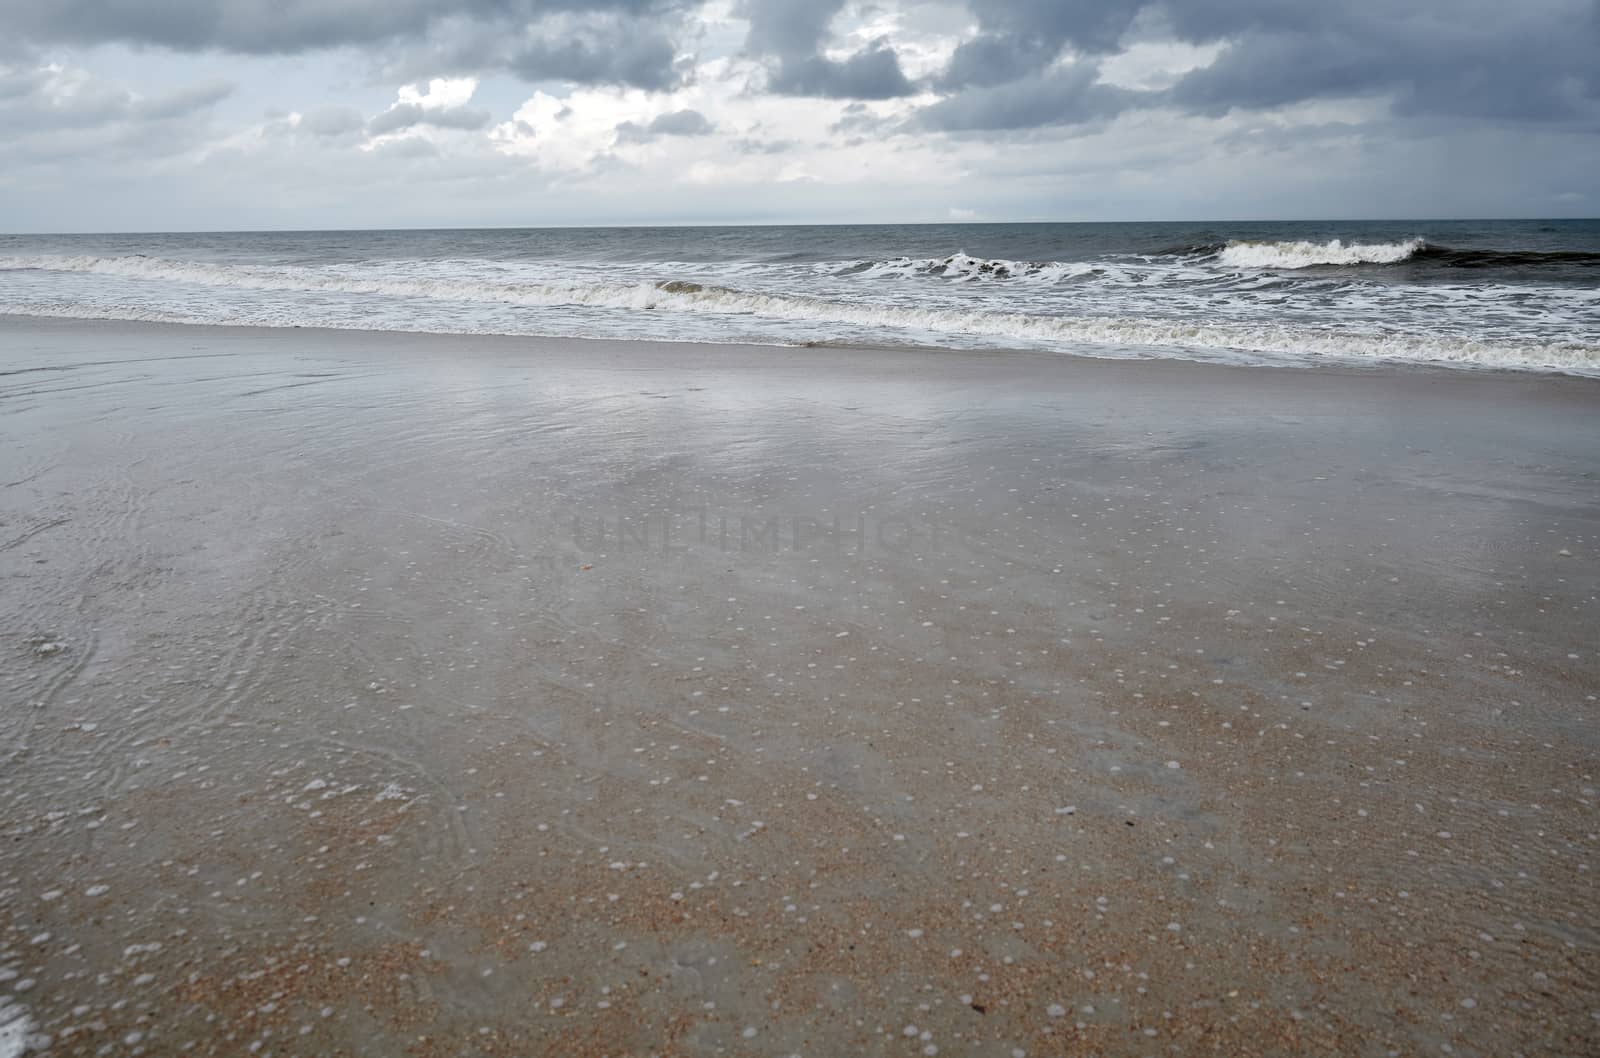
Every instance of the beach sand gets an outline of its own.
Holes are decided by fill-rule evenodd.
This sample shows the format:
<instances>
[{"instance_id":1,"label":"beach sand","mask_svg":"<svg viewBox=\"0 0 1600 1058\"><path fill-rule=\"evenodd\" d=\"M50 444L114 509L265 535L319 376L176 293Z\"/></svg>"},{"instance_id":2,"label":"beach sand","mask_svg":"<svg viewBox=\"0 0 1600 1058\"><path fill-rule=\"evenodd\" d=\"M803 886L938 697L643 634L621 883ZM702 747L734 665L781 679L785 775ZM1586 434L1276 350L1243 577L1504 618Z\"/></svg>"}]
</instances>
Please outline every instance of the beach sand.
<instances>
[{"instance_id":1,"label":"beach sand","mask_svg":"<svg viewBox=\"0 0 1600 1058\"><path fill-rule=\"evenodd\" d=\"M1600 382L1480 372L1242 368L1026 354L689 346L71 322L0 319L0 762L1 1044L30 1032L55 1055L1590 1055L1600 1048L1600 905L1596 883L1600 665Z\"/></svg>"}]
</instances>

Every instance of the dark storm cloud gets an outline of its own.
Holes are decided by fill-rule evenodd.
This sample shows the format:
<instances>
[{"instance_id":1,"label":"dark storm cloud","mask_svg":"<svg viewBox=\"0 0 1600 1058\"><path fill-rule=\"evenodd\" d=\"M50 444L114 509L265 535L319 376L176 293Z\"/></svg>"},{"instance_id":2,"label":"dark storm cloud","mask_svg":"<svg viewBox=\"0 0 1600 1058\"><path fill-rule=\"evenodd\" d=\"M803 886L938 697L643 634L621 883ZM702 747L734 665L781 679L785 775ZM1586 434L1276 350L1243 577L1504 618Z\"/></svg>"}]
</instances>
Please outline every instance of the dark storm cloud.
<instances>
[{"instance_id":1,"label":"dark storm cloud","mask_svg":"<svg viewBox=\"0 0 1600 1058\"><path fill-rule=\"evenodd\" d=\"M454 20L439 24L423 39L401 41L381 48L380 74L385 81L417 81L443 75L482 75L502 71L528 82L568 82L582 84L620 84L650 90L666 90L681 84L685 71L676 40L685 30L668 9L640 14L607 10L548 12L531 21L500 24Z\"/></svg>"},{"instance_id":2,"label":"dark storm cloud","mask_svg":"<svg viewBox=\"0 0 1600 1058\"><path fill-rule=\"evenodd\" d=\"M880 43L838 62L821 56L784 60L769 81L769 89L778 94L829 98L882 100L911 94L913 88L901 69L895 52Z\"/></svg>"},{"instance_id":3,"label":"dark storm cloud","mask_svg":"<svg viewBox=\"0 0 1600 1058\"><path fill-rule=\"evenodd\" d=\"M685 136L706 135L714 130L713 124L701 113L692 109L685 109L661 115L652 120L647 127L651 133L662 135Z\"/></svg>"},{"instance_id":4,"label":"dark storm cloud","mask_svg":"<svg viewBox=\"0 0 1600 1058\"><path fill-rule=\"evenodd\" d=\"M1321 98L1381 94L1391 99L1396 115L1535 121L1557 121L1594 115L1599 98L1600 32L1592 0L1525 0L1517 4L1354 1L1336 5L1229 5L1206 0L1170 9L1172 28L1183 38L1196 41L1227 40L1229 45L1213 65L1185 76L1170 92L1171 102L1196 112L1217 113L1234 108L1257 109Z\"/></svg>"},{"instance_id":5,"label":"dark storm cloud","mask_svg":"<svg viewBox=\"0 0 1600 1058\"><path fill-rule=\"evenodd\" d=\"M965 132L1018 129L1079 124L1109 118L1136 102L1139 94L1097 83L1098 66L1085 63L1041 75L1035 75L1006 83L973 87L920 110L914 119L917 126L934 131Z\"/></svg>"},{"instance_id":6,"label":"dark storm cloud","mask_svg":"<svg viewBox=\"0 0 1600 1058\"><path fill-rule=\"evenodd\" d=\"M980 33L958 47L936 85L950 95L925 112L921 124L936 128L1003 128L1069 124L1105 116L1113 108L1168 106L1209 116L1323 99L1371 97L1387 99L1395 116L1517 121L1596 121L1600 114L1600 2L1591 0L1340 0L968 0ZM1074 56L1082 68L1140 38L1225 46L1213 65L1186 74L1166 92L1100 93L1074 79L1035 81L1053 62Z\"/></svg>"},{"instance_id":7,"label":"dark storm cloud","mask_svg":"<svg viewBox=\"0 0 1600 1058\"><path fill-rule=\"evenodd\" d=\"M640 143L649 142L664 136L696 136L707 135L715 130L715 126L700 112L690 109L686 109L657 116L645 126L631 121L620 123L616 128L619 143Z\"/></svg>"},{"instance_id":8,"label":"dark storm cloud","mask_svg":"<svg viewBox=\"0 0 1600 1058\"><path fill-rule=\"evenodd\" d=\"M15 46L58 44L88 45L105 43L252 54L295 54L343 46L394 51L402 55L417 50L435 61L435 68L476 74L503 69L529 80L563 80L584 83L621 83L654 90L677 84L675 35L696 0L457 0L452 4L428 0L0 0L0 38Z\"/></svg>"},{"instance_id":9,"label":"dark storm cloud","mask_svg":"<svg viewBox=\"0 0 1600 1058\"><path fill-rule=\"evenodd\" d=\"M774 94L849 99L884 99L910 95L914 89L900 67L898 55L887 41L879 40L842 60L829 59L820 53L830 37L830 24L844 7L844 0L748 0L741 10L751 23L746 41L747 52L774 61L767 87Z\"/></svg>"},{"instance_id":10,"label":"dark storm cloud","mask_svg":"<svg viewBox=\"0 0 1600 1058\"><path fill-rule=\"evenodd\" d=\"M444 107L425 107L412 103L400 103L376 116L368 123L367 131L374 136L397 132L419 126L461 130L476 130L485 127L491 119L487 111L464 106Z\"/></svg>"},{"instance_id":11,"label":"dark storm cloud","mask_svg":"<svg viewBox=\"0 0 1600 1058\"><path fill-rule=\"evenodd\" d=\"M815 53L828 36L830 23L844 7L844 0L747 0L740 11L749 21L746 48L756 54L787 56L807 56Z\"/></svg>"},{"instance_id":12,"label":"dark storm cloud","mask_svg":"<svg viewBox=\"0 0 1600 1058\"><path fill-rule=\"evenodd\" d=\"M957 47L941 83L945 88L994 84L1023 77L1041 70L1067 49L1090 54L1114 51L1140 11L1140 3L1125 0L974 0L969 5L979 24L979 35Z\"/></svg>"},{"instance_id":13,"label":"dark storm cloud","mask_svg":"<svg viewBox=\"0 0 1600 1058\"><path fill-rule=\"evenodd\" d=\"M442 3L437 0L0 0L0 24L16 37L37 42L148 44L186 51L212 49L253 54L294 53L344 45L369 45L407 36L419 36L446 20L522 24L553 13L606 11L641 15L659 13L679 4L674 0L458 0Z\"/></svg>"},{"instance_id":14,"label":"dark storm cloud","mask_svg":"<svg viewBox=\"0 0 1600 1058\"><path fill-rule=\"evenodd\" d=\"M667 90L682 80L675 66L677 48L664 31L629 24L620 20L609 19L598 25L591 24L531 41L513 52L504 65L523 79L531 81L558 80L582 83L619 83L650 90Z\"/></svg>"},{"instance_id":15,"label":"dark storm cloud","mask_svg":"<svg viewBox=\"0 0 1600 1058\"><path fill-rule=\"evenodd\" d=\"M734 12L750 22L743 51L766 66L766 90L777 95L878 101L930 90L941 97L907 128L966 130L1060 126L1102 119L1120 110L1161 107L1210 116L1324 99L1366 97L1385 101L1394 117L1595 125L1600 118L1600 0L965 0L973 31L955 47L945 69L915 85L904 72L904 43L881 38L840 57L839 19L858 26L863 6L840 0L739 0ZM681 85L693 68L684 53L695 39L693 18L704 0L0 0L0 55L25 56L47 46L103 44L272 56L346 47L363 53L392 80L506 73L527 81L626 85L657 92ZM1096 85L1083 72L1140 40L1223 46L1212 66L1190 72L1163 90L1133 93ZM901 12L918 10L918 0L900 0Z\"/></svg>"}]
</instances>

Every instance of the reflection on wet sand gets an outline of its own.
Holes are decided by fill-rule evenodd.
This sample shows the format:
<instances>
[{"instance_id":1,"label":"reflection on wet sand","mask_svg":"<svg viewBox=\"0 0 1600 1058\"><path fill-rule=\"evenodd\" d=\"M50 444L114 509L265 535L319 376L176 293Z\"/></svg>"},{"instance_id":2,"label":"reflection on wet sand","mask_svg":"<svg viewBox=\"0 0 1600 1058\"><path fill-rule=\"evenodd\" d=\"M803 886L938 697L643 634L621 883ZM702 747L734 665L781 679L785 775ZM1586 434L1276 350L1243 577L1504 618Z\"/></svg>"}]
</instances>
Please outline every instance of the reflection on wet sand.
<instances>
[{"instance_id":1,"label":"reflection on wet sand","mask_svg":"<svg viewBox=\"0 0 1600 1058\"><path fill-rule=\"evenodd\" d=\"M611 345L7 321L0 391L0 815L8 839L0 856L0 1053L105 1054L1588 1054L1600 1038L1595 879L1597 433L1594 385L1576 380L1257 370L1017 356Z\"/></svg>"}]
</instances>

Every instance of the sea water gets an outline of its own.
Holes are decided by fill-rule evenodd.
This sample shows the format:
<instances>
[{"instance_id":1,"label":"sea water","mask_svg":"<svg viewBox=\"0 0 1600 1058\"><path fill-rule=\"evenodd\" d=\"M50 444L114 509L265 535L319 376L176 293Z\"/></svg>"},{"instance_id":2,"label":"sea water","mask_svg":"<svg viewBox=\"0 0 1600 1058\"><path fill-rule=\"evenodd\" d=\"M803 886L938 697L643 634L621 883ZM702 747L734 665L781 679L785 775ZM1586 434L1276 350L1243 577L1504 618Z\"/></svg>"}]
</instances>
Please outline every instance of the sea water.
<instances>
[{"instance_id":1,"label":"sea water","mask_svg":"<svg viewBox=\"0 0 1600 1058\"><path fill-rule=\"evenodd\" d=\"M1239 362L1408 362L1600 374L1600 221L1386 221L1382 222L977 224L961 225L443 230L27 236L0 236L0 313L185 323L709 342L1032 349L1115 357L1159 356Z\"/></svg>"}]
</instances>

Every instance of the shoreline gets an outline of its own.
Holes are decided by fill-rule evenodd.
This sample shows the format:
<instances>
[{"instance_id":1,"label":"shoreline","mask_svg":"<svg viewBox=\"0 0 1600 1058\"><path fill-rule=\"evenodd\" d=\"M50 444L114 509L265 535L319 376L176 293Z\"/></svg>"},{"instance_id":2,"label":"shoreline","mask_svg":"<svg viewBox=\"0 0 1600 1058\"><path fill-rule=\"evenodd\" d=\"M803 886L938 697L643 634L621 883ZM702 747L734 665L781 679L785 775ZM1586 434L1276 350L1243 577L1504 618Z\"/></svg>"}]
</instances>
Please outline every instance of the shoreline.
<instances>
[{"instance_id":1,"label":"shoreline","mask_svg":"<svg viewBox=\"0 0 1600 1058\"><path fill-rule=\"evenodd\" d=\"M1525 368L1462 363L1386 360L1373 362L1329 360L1294 362L1240 362L1179 355L1118 356L1022 348L965 348L925 345L875 345L809 342L795 345L742 342L725 343L669 339L623 339L604 337L521 335L489 333L404 331L353 328L204 324L0 313L0 337L10 328L26 333L33 328L48 333L81 328L92 333L128 328L136 332L162 333L195 331L231 337L321 336L337 344L342 336L353 336L356 342L392 341L407 344L436 342L457 343L472 351L489 351L497 346L514 345L545 355L565 353L564 344L614 353L631 348L710 353L719 349L735 356L752 353L841 354L860 352L888 358L934 357L1068 361L1073 364L1147 365L1172 364L1200 368L1326 376L1376 376L1473 379L1570 383L1576 386L1600 386L1600 375L1577 373L1558 368ZM1272 359L1278 354L1254 354Z\"/></svg>"},{"instance_id":2,"label":"shoreline","mask_svg":"<svg viewBox=\"0 0 1600 1058\"><path fill-rule=\"evenodd\" d=\"M1600 390L1594 380L1489 371L1267 368L1026 353L722 346L0 318L0 828L0 960L14 1017L65 1056L139 1044L148 1054L553 1055L1149 1055L1153 1053L1587 1055L1600 1040L1596 758L1600 755Z\"/></svg>"}]
</instances>

